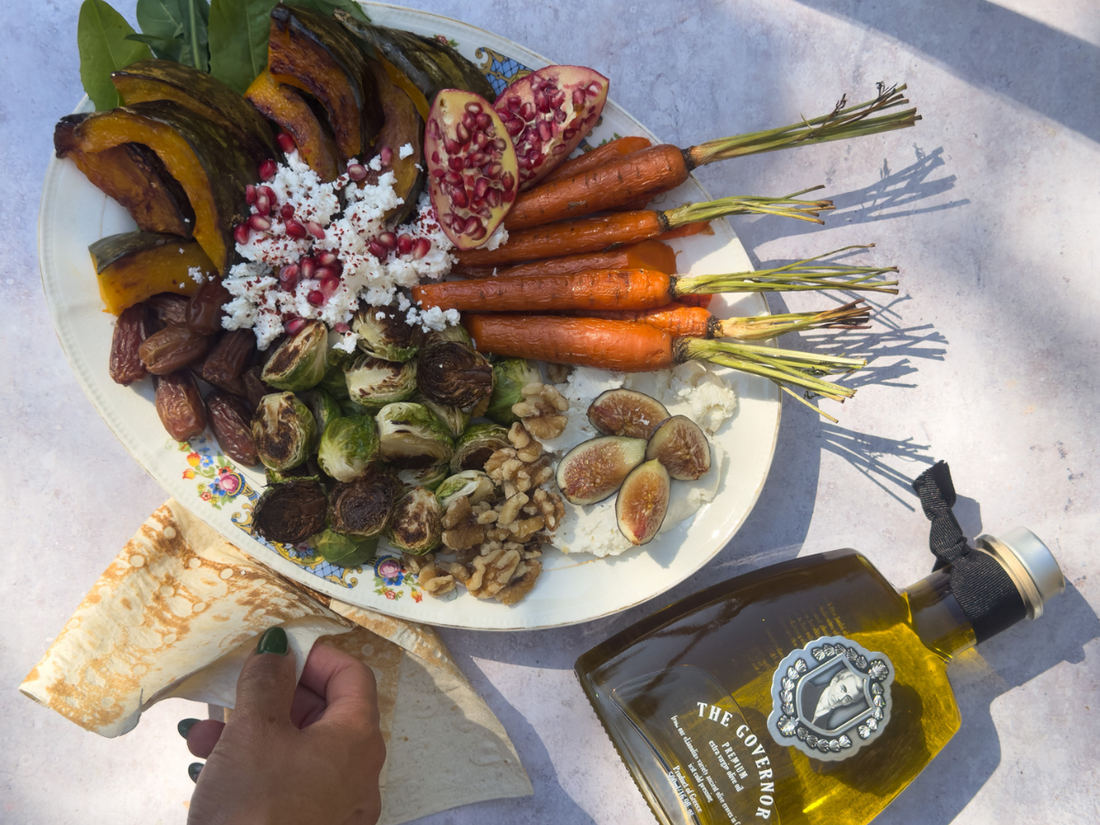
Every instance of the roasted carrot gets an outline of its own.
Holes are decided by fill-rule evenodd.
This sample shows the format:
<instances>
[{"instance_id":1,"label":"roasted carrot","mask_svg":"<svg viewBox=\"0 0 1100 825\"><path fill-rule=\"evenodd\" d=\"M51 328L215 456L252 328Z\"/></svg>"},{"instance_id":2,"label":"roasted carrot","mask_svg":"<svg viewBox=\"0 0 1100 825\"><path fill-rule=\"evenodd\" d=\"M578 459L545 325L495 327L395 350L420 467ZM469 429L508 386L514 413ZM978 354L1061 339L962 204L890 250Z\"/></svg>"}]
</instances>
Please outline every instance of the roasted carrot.
<instances>
[{"instance_id":1,"label":"roasted carrot","mask_svg":"<svg viewBox=\"0 0 1100 825\"><path fill-rule=\"evenodd\" d=\"M650 147L653 143L647 138L636 136L625 136L616 138L577 157L564 162L540 181L539 186L555 180L587 172L605 163L612 158L623 157L634 152Z\"/></svg>"},{"instance_id":2,"label":"roasted carrot","mask_svg":"<svg viewBox=\"0 0 1100 825\"><path fill-rule=\"evenodd\" d=\"M816 328L838 328L855 329L866 328L860 325L869 318L869 309L862 301L853 301L833 309L819 312L790 313L771 315L720 319L703 308L675 302L659 308L634 311L574 311L567 314L576 317L590 317L647 324L663 330L676 337L719 338L734 338L738 340L766 340L790 332Z\"/></svg>"},{"instance_id":3,"label":"roasted carrot","mask_svg":"<svg viewBox=\"0 0 1100 825\"><path fill-rule=\"evenodd\" d=\"M454 267L450 274L465 278L478 278L498 276L565 274L601 269L648 269L671 274L676 271L676 253L667 245L658 241L651 240L603 251L565 256L529 262L508 267Z\"/></svg>"},{"instance_id":4,"label":"roasted carrot","mask_svg":"<svg viewBox=\"0 0 1100 825\"><path fill-rule=\"evenodd\" d=\"M695 223L687 224L669 230L658 236L656 240L663 241L672 240L701 234L710 235L714 235L714 230L709 222L699 222Z\"/></svg>"},{"instance_id":5,"label":"roasted carrot","mask_svg":"<svg viewBox=\"0 0 1100 825\"><path fill-rule=\"evenodd\" d=\"M665 368L691 360L707 361L771 379L792 395L820 412L818 408L790 390L790 384L839 401L855 394L855 390L825 381L818 376L840 371L853 371L866 365L865 359L822 355L740 343L721 342L689 337L675 337L664 331L645 324L600 319L496 313L483 315L471 314L463 316L463 322L480 352L625 372L646 372Z\"/></svg>"},{"instance_id":6,"label":"roasted carrot","mask_svg":"<svg viewBox=\"0 0 1100 825\"><path fill-rule=\"evenodd\" d=\"M645 269L601 270L568 274L501 276L480 279L421 283L412 288L413 298L426 308L436 307L445 310L493 312L584 310L641 310L665 306L683 295L832 289L897 293L897 280L883 281L877 276L896 271L896 267L857 267L825 262L821 259L847 250L836 251L770 270L677 276Z\"/></svg>"},{"instance_id":7,"label":"roasted carrot","mask_svg":"<svg viewBox=\"0 0 1100 825\"><path fill-rule=\"evenodd\" d=\"M599 251L618 245L652 239L670 230L686 224L709 221L722 216L737 214L772 214L819 223L818 213L833 209L832 201L811 201L797 200L797 196L821 187L816 187L781 198L759 197L732 197L699 204L690 204L664 211L652 210L616 213L607 216L570 221L511 233L507 241L495 249L480 248L457 251L456 256L461 266L498 266L559 256Z\"/></svg>"},{"instance_id":8,"label":"roasted carrot","mask_svg":"<svg viewBox=\"0 0 1100 825\"><path fill-rule=\"evenodd\" d=\"M873 117L877 113L909 103L902 93L906 86L885 88L880 85L878 97L850 108L843 98L828 115L777 129L713 140L686 149L664 144L613 158L590 170L542 184L518 195L503 224L509 231L523 229L612 209L640 198L648 198L673 189L685 182L693 169L712 162L794 146L878 133L913 125L919 119L914 108Z\"/></svg>"}]
</instances>

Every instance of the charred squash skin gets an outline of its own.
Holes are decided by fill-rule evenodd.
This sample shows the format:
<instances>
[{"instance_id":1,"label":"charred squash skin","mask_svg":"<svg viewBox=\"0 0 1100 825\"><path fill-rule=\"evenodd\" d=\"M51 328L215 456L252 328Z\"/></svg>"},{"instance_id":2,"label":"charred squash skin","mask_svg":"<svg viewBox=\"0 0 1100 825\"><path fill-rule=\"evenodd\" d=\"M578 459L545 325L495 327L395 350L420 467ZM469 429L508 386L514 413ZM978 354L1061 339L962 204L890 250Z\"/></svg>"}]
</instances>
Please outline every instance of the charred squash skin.
<instances>
[{"instance_id":1,"label":"charred squash skin","mask_svg":"<svg viewBox=\"0 0 1100 825\"><path fill-rule=\"evenodd\" d=\"M317 116L305 100L292 88L276 81L266 68L253 82L245 92L245 97L262 116L275 123L293 138L302 159L323 181L332 181L340 174L339 153L335 140L329 129Z\"/></svg>"},{"instance_id":2,"label":"charred squash skin","mask_svg":"<svg viewBox=\"0 0 1100 825\"><path fill-rule=\"evenodd\" d=\"M383 124L384 115L373 76L366 65L363 54L349 32L332 18L310 10L279 4L272 10L268 52L269 70L276 81L302 89L318 101L326 111L343 160L360 157L373 145Z\"/></svg>"},{"instance_id":3,"label":"charred squash skin","mask_svg":"<svg viewBox=\"0 0 1100 825\"><path fill-rule=\"evenodd\" d=\"M386 68L381 62L368 59L368 64L375 77L385 116L385 122L379 134L376 148L389 147L392 151L392 159L388 167L383 167L383 172L392 171L395 176L394 189L397 195L403 199L403 203L385 215L385 221L397 224L405 222L414 212L426 179L426 166L423 162L423 122L413 102L406 93L391 80ZM380 173L370 169L365 183L375 184ZM408 157L400 158L399 149L407 144L414 150Z\"/></svg>"},{"instance_id":4,"label":"charred squash skin","mask_svg":"<svg viewBox=\"0 0 1100 825\"><path fill-rule=\"evenodd\" d=\"M227 271L234 248L233 227L247 217L249 211L245 198L245 185L255 182L255 166L248 155L229 133L172 101L149 101L128 107L92 114L81 123L77 130L82 148L94 152L103 151L125 143L141 143L155 151L169 173L184 188L195 214L194 237L222 275Z\"/></svg>"},{"instance_id":5,"label":"charred squash skin","mask_svg":"<svg viewBox=\"0 0 1100 825\"><path fill-rule=\"evenodd\" d=\"M65 116L56 125L54 135L55 152L59 158L70 158L93 185L125 207L141 230L191 237L194 225L194 213L185 193L153 151L140 144L127 143L99 152L90 152L82 148L78 134L78 126L88 117L87 113Z\"/></svg>"},{"instance_id":6,"label":"charred squash skin","mask_svg":"<svg viewBox=\"0 0 1100 825\"><path fill-rule=\"evenodd\" d=\"M174 61L153 59L137 62L111 74L111 79L125 105L154 100L171 100L216 123L235 134L242 142L255 164L279 157L272 132L261 116L238 94L212 75Z\"/></svg>"},{"instance_id":7,"label":"charred squash skin","mask_svg":"<svg viewBox=\"0 0 1100 825\"><path fill-rule=\"evenodd\" d=\"M215 275L214 266L196 241L161 233L137 231L102 238L88 247L97 276L100 293L108 312L117 315L129 307L157 294L167 292L191 297L198 289L200 284L190 275L190 270L197 267L205 279Z\"/></svg>"}]
</instances>

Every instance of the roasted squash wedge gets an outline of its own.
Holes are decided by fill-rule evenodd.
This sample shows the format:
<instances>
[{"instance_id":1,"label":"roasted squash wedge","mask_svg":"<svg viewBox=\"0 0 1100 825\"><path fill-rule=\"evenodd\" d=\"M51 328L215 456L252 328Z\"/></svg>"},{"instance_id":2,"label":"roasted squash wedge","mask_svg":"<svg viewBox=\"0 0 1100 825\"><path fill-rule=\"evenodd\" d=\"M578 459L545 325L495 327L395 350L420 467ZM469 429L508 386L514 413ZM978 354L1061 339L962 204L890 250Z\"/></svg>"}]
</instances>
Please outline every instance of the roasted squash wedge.
<instances>
[{"instance_id":1,"label":"roasted squash wedge","mask_svg":"<svg viewBox=\"0 0 1100 825\"><path fill-rule=\"evenodd\" d=\"M141 230L161 232L190 237L194 226L194 213L182 188L167 171L155 152L140 144L127 143L99 152L83 151L77 132L78 126L88 117L87 113L64 116L55 127L54 141L56 156L73 160L81 172L100 190L126 208Z\"/></svg>"},{"instance_id":2,"label":"roasted squash wedge","mask_svg":"<svg viewBox=\"0 0 1100 825\"><path fill-rule=\"evenodd\" d=\"M381 61L368 59L368 64L375 77L385 114L385 122L379 135L376 147L379 151L386 146L393 152L390 162L382 171L392 171L395 176L394 188L397 195L403 199L403 203L384 215L386 221L398 224L405 222L414 212L426 179L426 166L423 162L423 123L412 100L393 82ZM406 145L412 146L412 153L403 159L400 155L400 148ZM375 184L380 173L370 170L366 181Z\"/></svg>"},{"instance_id":3,"label":"roasted squash wedge","mask_svg":"<svg viewBox=\"0 0 1100 825\"><path fill-rule=\"evenodd\" d=\"M302 159L323 181L332 181L340 174L339 151L331 131L317 116L309 105L296 90L275 80L266 68L253 82L245 92L245 97L261 115L276 124L293 138Z\"/></svg>"},{"instance_id":4,"label":"roasted squash wedge","mask_svg":"<svg viewBox=\"0 0 1100 825\"><path fill-rule=\"evenodd\" d=\"M155 151L169 172L186 192L195 214L194 236L220 273L225 273L234 248L233 227L249 215L244 188L256 178L255 164L230 133L172 101L149 101L89 115L77 128L81 146L86 151L103 151L124 143L141 143Z\"/></svg>"},{"instance_id":5,"label":"roasted squash wedge","mask_svg":"<svg viewBox=\"0 0 1100 825\"><path fill-rule=\"evenodd\" d=\"M236 135L257 165L266 159L279 157L273 135L267 123L241 96L212 75L176 61L152 59L137 62L112 73L111 80L125 105L154 100L171 100L220 125Z\"/></svg>"},{"instance_id":6,"label":"roasted squash wedge","mask_svg":"<svg viewBox=\"0 0 1100 825\"><path fill-rule=\"evenodd\" d=\"M276 81L302 89L319 102L327 114L339 149L345 160L361 156L373 145L384 118L373 77L366 66L363 53L349 32L332 18L314 11L280 4L272 10L268 52L269 70Z\"/></svg>"},{"instance_id":7,"label":"roasted squash wedge","mask_svg":"<svg viewBox=\"0 0 1100 825\"><path fill-rule=\"evenodd\" d=\"M389 61L411 80L422 93L429 106L441 89L452 88L474 92L493 103L497 95L488 80L478 67L445 42L406 31L386 28L365 23L338 9L334 14L336 19L370 48Z\"/></svg>"},{"instance_id":8,"label":"roasted squash wedge","mask_svg":"<svg viewBox=\"0 0 1100 825\"><path fill-rule=\"evenodd\" d=\"M216 276L215 267L196 241L161 233L137 231L102 238L88 247L97 276L99 289L107 311L117 315L129 307L160 293L172 293L189 296L197 292L200 284L192 275L191 270L196 268L204 280Z\"/></svg>"}]
</instances>

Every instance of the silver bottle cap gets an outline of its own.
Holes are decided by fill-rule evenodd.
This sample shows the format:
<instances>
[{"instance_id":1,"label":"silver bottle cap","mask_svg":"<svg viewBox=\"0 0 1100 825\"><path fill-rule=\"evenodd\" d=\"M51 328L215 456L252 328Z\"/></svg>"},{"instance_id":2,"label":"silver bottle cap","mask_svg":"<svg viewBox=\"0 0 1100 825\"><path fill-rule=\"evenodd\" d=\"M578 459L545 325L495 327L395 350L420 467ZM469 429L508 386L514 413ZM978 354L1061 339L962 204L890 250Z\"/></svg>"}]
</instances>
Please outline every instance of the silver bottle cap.
<instances>
[{"instance_id":1,"label":"silver bottle cap","mask_svg":"<svg viewBox=\"0 0 1100 825\"><path fill-rule=\"evenodd\" d=\"M1036 619L1042 615L1044 604L1051 598L1063 592L1065 588L1065 580L1057 562L1049 549L1034 533L1024 527L1016 527L997 537L986 535L979 536L977 540L978 549L996 558L1012 579L1024 601L1029 619Z\"/></svg>"}]
</instances>

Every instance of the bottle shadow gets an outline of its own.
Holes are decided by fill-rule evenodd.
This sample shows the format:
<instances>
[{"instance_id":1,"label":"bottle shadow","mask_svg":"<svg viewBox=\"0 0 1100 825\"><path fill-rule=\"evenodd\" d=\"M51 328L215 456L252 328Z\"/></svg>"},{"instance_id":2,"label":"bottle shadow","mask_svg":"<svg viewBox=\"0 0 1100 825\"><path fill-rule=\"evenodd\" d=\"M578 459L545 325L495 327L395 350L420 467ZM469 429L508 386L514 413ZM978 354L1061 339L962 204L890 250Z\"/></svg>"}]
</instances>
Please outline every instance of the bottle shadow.
<instances>
[{"instance_id":1,"label":"bottle shadow","mask_svg":"<svg viewBox=\"0 0 1100 825\"><path fill-rule=\"evenodd\" d=\"M1001 764L1000 736L992 716L992 704L998 697L1050 671L1062 663L1077 664L1085 661L1085 646L1100 636L1100 620L1083 595L1068 582L1065 593L1048 603L1040 623L1023 622L982 644L980 654L973 650L953 662L949 671L963 721L956 735L911 785L875 821L877 825L907 825L916 821L926 825L948 825L961 813ZM1045 717L1044 708L1035 707L1036 717ZM1041 773L1043 765L1033 766Z\"/></svg>"}]
</instances>

